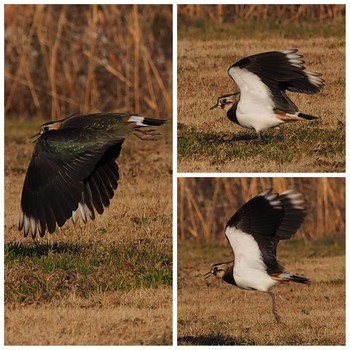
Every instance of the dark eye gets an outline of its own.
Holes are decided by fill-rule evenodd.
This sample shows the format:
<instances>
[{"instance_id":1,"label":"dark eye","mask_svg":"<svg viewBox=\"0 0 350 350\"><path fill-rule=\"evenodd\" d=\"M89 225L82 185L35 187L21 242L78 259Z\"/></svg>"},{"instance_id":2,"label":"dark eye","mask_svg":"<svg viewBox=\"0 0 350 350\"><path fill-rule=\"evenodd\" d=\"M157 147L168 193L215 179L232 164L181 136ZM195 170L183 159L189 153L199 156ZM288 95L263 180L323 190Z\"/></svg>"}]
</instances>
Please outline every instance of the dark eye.
<instances>
[{"instance_id":1,"label":"dark eye","mask_svg":"<svg viewBox=\"0 0 350 350\"><path fill-rule=\"evenodd\" d=\"M44 126L44 128L43 128L45 132L49 131L49 127L48 126Z\"/></svg>"},{"instance_id":2,"label":"dark eye","mask_svg":"<svg viewBox=\"0 0 350 350\"><path fill-rule=\"evenodd\" d=\"M222 99L222 103L226 104L227 100L226 99Z\"/></svg>"}]
</instances>

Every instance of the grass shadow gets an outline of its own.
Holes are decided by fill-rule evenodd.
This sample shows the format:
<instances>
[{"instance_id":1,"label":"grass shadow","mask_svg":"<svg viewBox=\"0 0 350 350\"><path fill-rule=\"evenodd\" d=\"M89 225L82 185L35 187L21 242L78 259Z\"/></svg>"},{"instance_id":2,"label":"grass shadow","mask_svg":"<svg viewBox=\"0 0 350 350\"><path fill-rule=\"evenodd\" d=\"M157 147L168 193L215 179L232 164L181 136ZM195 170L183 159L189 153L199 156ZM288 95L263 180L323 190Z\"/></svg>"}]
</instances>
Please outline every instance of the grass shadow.
<instances>
[{"instance_id":1,"label":"grass shadow","mask_svg":"<svg viewBox=\"0 0 350 350\"><path fill-rule=\"evenodd\" d=\"M40 244L36 243L35 245L25 245L21 243L16 242L12 242L5 245L5 252L12 255L14 257L22 257L20 258L29 257L33 257L33 256L37 257L46 256L50 254L62 254L67 253L77 255L81 253L82 247L76 244L62 243L52 243Z\"/></svg>"},{"instance_id":2,"label":"grass shadow","mask_svg":"<svg viewBox=\"0 0 350 350\"><path fill-rule=\"evenodd\" d=\"M218 335L208 334L210 335L196 336L191 336L179 337L178 340L179 345L255 345L252 343L247 343L241 340L237 339L227 336L219 334Z\"/></svg>"}]
</instances>

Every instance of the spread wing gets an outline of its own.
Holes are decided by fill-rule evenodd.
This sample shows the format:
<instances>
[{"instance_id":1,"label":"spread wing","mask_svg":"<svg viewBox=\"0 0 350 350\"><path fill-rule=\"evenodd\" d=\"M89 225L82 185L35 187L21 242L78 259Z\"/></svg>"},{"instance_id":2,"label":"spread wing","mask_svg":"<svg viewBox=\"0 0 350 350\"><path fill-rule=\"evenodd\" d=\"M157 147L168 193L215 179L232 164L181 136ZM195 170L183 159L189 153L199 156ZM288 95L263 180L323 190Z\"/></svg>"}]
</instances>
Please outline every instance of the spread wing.
<instances>
[{"instance_id":1,"label":"spread wing","mask_svg":"<svg viewBox=\"0 0 350 350\"><path fill-rule=\"evenodd\" d=\"M26 237L29 233L35 238L37 231L43 237L47 229L51 233L55 231L56 225L60 227L70 218L77 219L78 210L85 223L88 217L95 219L94 209L100 214L109 204L109 200L114 196L114 191L117 187L119 178L118 169L115 159L119 156L124 139L113 137L106 133L83 129L63 129L61 130L53 130L43 134L37 141L26 175L22 192L19 229L24 231Z\"/></svg>"},{"instance_id":2,"label":"spread wing","mask_svg":"<svg viewBox=\"0 0 350 350\"><path fill-rule=\"evenodd\" d=\"M262 104L267 105L291 113L296 113L298 109L285 93L286 89L293 92L308 93L310 94L319 92L324 87L324 80L320 78L321 74L306 71L303 65L305 63L301 59L303 56L297 53L297 49L292 50L278 51L272 51L250 56L242 59L232 65L228 71L229 76L236 82L240 89L241 93L241 102L249 104L258 101Z\"/></svg>"},{"instance_id":3,"label":"spread wing","mask_svg":"<svg viewBox=\"0 0 350 350\"><path fill-rule=\"evenodd\" d=\"M302 205L304 201L301 198L301 194L293 191L287 191L281 194L271 194L271 190L268 190L255 197L242 206L230 219L227 224L225 232L230 242L236 256L237 254L243 256L245 264L250 264L253 266L262 268L261 262L265 264L268 273L283 272L283 266L276 260L276 248L279 240L291 238L300 226L306 214L306 210Z\"/></svg>"}]
</instances>

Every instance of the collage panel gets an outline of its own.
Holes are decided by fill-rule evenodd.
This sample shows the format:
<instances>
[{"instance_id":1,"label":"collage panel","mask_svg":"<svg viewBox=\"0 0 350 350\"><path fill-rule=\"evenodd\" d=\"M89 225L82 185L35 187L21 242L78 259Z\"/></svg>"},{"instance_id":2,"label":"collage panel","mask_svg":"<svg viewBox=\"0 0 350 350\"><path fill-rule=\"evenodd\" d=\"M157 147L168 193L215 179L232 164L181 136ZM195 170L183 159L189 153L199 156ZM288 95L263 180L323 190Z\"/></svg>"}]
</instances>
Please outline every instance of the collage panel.
<instances>
[{"instance_id":1,"label":"collage panel","mask_svg":"<svg viewBox=\"0 0 350 350\"><path fill-rule=\"evenodd\" d=\"M201 5L187 4L178 6L178 169L179 173L233 173L237 172L308 173L345 173L345 5Z\"/></svg>"},{"instance_id":2,"label":"collage panel","mask_svg":"<svg viewBox=\"0 0 350 350\"><path fill-rule=\"evenodd\" d=\"M4 331L4 345L172 345L173 304L172 229L173 192L172 187L172 84L173 78L172 5L14 5L5 5L5 203L4 258L5 262L4 307L5 320Z\"/></svg>"},{"instance_id":3,"label":"collage panel","mask_svg":"<svg viewBox=\"0 0 350 350\"><path fill-rule=\"evenodd\" d=\"M322 177L185 177L178 180L178 345L345 345L345 177Z\"/></svg>"},{"instance_id":4,"label":"collage panel","mask_svg":"<svg viewBox=\"0 0 350 350\"><path fill-rule=\"evenodd\" d=\"M345 345L346 295L346 156L345 107L346 28L345 4L296 5L230 4L181 4L176 0L163 4L39 4L4 4L4 268L4 346L117 346L137 348L152 345L175 348L185 346Z\"/></svg>"}]
</instances>

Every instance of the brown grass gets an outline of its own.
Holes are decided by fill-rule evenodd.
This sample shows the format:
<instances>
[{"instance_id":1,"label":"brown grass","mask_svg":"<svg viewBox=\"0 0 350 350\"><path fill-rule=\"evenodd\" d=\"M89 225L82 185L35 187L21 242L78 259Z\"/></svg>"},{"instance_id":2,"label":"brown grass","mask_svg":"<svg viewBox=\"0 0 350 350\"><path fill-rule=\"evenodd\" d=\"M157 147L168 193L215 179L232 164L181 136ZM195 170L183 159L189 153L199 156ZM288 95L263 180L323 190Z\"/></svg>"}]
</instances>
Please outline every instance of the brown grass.
<instances>
[{"instance_id":1,"label":"brown grass","mask_svg":"<svg viewBox=\"0 0 350 350\"><path fill-rule=\"evenodd\" d=\"M181 241L188 240L193 240L200 242L226 241L223 230L229 218L247 201L264 190L271 188L276 192L282 192L289 189L294 189L303 193L308 211L304 223L296 234L297 238L315 239L326 237L343 235L345 231L345 178L299 178L289 177L271 178L259 177L253 178L247 177L239 178L178 178L178 236Z\"/></svg>"},{"instance_id":2,"label":"brown grass","mask_svg":"<svg viewBox=\"0 0 350 350\"><path fill-rule=\"evenodd\" d=\"M209 271L212 263L230 260L232 255L230 248L226 246L220 246L180 243L178 249L178 345L345 345L345 241L339 246L339 242L312 243L280 244L280 257L288 272L309 277L313 282L309 285L288 284L274 288L278 310L283 318L283 323L277 325L271 311L271 297L261 292L245 291L229 285L220 280L212 278L207 286L202 275Z\"/></svg>"},{"instance_id":3,"label":"brown grass","mask_svg":"<svg viewBox=\"0 0 350 350\"><path fill-rule=\"evenodd\" d=\"M5 337L7 345L108 345L114 344L123 345L163 345L172 343L171 300L171 291L167 288L161 288L154 290L140 290L131 292L107 293L96 296L91 296L89 300L76 297L73 292L67 300L60 300L40 305L27 305L15 304L7 305L5 312Z\"/></svg>"},{"instance_id":4,"label":"brown grass","mask_svg":"<svg viewBox=\"0 0 350 350\"><path fill-rule=\"evenodd\" d=\"M262 30L261 33L242 38L225 36L225 28L221 36L217 32L214 40L203 37L186 37L178 42L178 122L180 127L178 133L179 140L178 171L183 172L343 172L345 168L345 37L284 38L281 33L277 34ZM228 67L238 59L254 53L287 48L299 48L305 59L308 70L322 73L326 83L324 90L316 95L290 94L293 100L303 112L321 117L320 122L302 122L283 126L286 137L281 141L281 131L273 130L266 132L267 141L259 144L243 144L234 142L234 135L254 135L254 132L240 127L229 121L221 111L208 111L219 96L234 90L234 84L227 74Z\"/></svg>"},{"instance_id":5,"label":"brown grass","mask_svg":"<svg viewBox=\"0 0 350 350\"><path fill-rule=\"evenodd\" d=\"M25 173L33 147L28 138L35 133L41 121L37 120L31 122L6 120L5 143L5 248L6 252L5 281L5 345L18 345L107 344L111 345L132 344L172 344L172 290L171 286L172 234L172 167L171 124L161 129L162 137L154 142L142 141L133 136L126 140L118 160L121 176L116 194L105 213L86 225L67 223L53 235L42 241L41 246L36 247L30 238L25 239L17 230L20 196ZM140 274L137 279L133 278L134 273ZM153 258L149 263L147 257Z\"/></svg>"}]
</instances>

